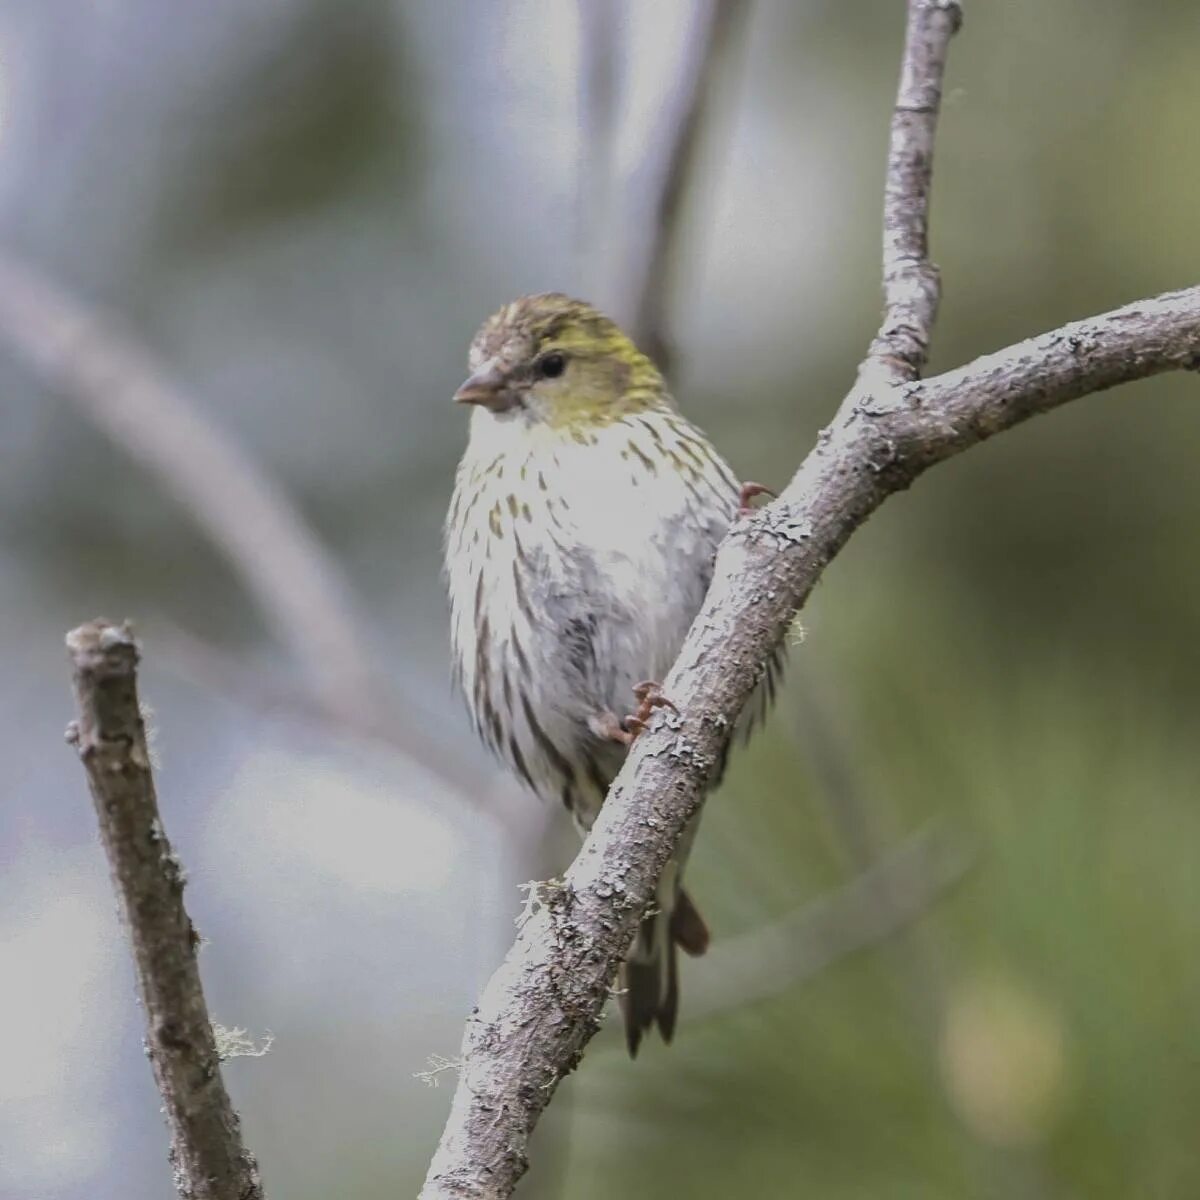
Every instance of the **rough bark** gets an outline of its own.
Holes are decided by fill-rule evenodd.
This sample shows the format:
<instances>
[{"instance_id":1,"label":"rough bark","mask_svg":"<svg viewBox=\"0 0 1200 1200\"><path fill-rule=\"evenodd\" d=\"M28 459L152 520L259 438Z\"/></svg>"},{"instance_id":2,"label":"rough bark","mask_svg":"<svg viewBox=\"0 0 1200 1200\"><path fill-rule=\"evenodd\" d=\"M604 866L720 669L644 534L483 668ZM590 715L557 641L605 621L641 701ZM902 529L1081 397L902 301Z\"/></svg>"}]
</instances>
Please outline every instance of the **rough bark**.
<instances>
[{"instance_id":1,"label":"rough bark","mask_svg":"<svg viewBox=\"0 0 1200 1200\"><path fill-rule=\"evenodd\" d=\"M136 683L138 648L128 627L97 619L74 630L66 637L80 719L67 730L86 770L112 878L132 944L138 986L146 1017L146 1044L171 1134L171 1160L181 1200L262 1200L257 1164L242 1143L239 1122L223 1084L216 1045L201 986L196 957L199 940L183 904L184 873L172 850L159 815Z\"/></svg>"},{"instance_id":2,"label":"rough bark","mask_svg":"<svg viewBox=\"0 0 1200 1200\"><path fill-rule=\"evenodd\" d=\"M526 1168L528 1138L562 1078L575 1067L599 1024L611 981L683 828L702 804L709 778L735 721L774 651L829 563L877 506L934 464L1024 420L1085 395L1163 371L1200 367L1200 287L1171 293L1063 327L920 383L939 297L938 273L927 257L927 217L934 130L947 48L962 16L954 0L910 0L903 64L889 151L884 224L884 318L851 391L779 500L733 528L718 552L713 584L664 687L680 713L664 712L635 744L581 852L559 884L543 888L543 901L486 987L465 1028L460 1078L446 1127L421 1194L424 1200L507 1198Z\"/></svg>"}]
</instances>

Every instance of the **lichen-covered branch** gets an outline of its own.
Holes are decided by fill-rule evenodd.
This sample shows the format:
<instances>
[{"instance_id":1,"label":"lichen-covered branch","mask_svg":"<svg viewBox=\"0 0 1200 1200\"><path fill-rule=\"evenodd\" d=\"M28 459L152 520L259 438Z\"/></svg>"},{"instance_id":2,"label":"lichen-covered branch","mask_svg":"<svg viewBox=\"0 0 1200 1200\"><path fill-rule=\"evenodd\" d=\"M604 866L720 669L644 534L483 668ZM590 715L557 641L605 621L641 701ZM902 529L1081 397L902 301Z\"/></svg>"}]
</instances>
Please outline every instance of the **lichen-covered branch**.
<instances>
[{"instance_id":1,"label":"lichen-covered branch","mask_svg":"<svg viewBox=\"0 0 1200 1200\"><path fill-rule=\"evenodd\" d=\"M928 467L1034 415L1087 394L1169 370L1200 367L1200 288L1192 288L1076 323L929 380L851 396L779 500L734 529L718 553L713 585L664 688L682 714L665 716L636 742L582 850L559 887L525 927L470 1018L463 1046L464 1069L423 1197L507 1197L524 1169L527 1138L560 1079L573 1068L597 1027L610 981L679 836L702 802L707 782L731 728L768 660L825 569L853 533L888 496L907 487Z\"/></svg>"},{"instance_id":2,"label":"lichen-covered branch","mask_svg":"<svg viewBox=\"0 0 1200 1200\"><path fill-rule=\"evenodd\" d=\"M941 100L944 70L950 39L962 24L962 11L958 0L913 0L909 5L900 80L891 123L883 207L883 265L884 319L863 365L865 370L878 366L894 383L919 378L924 367L940 298L940 275L928 254L928 218L935 133Z\"/></svg>"},{"instance_id":3,"label":"lichen-covered branch","mask_svg":"<svg viewBox=\"0 0 1200 1200\"><path fill-rule=\"evenodd\" d=\"M849 396L776 503L736 525L719 549L712 587L663 688L680 710L664 713L634 745L576 861L528 921L467 1022L462 1051L462 1071L446 1127L422 1192L424 1200L508 1197L526 1168L528 1138L562 1078L574 1068L599 1024L611 981L679 836L699 807L731 729L775 649L827 566L855 531L887 497L909 486L926 468L1034 415L1082 396L1168 370L1200 368L1200 287L1171 293L1063 327L924 382L918 382L936 310L937 284L925 252L929 159L946 47L959 21L958 6L945 0L911 0L898 108L889 150L884 322Z\"/></svg>"},{"instance_id":4,"label":"lichen-covered branch","mask_svg":"<svg viewBox=\"0 0 1200 1200\"><path fill-rule=\"evenodd\" d=\"M146 1044L171 1134L171 1155L176 1187L182 1200L262 1200L257 1163L242 1143L239 1121L222 1082L218 1053L201 986L196 956L199 940L183 904L184 873L169 844L159 816L136 683L138 648L128 627L97 619L74 630L67 637L79 718L67 731L85 767L113 880L132 945L138 986L147 1019Z\"/></svg>"}]
</instances>

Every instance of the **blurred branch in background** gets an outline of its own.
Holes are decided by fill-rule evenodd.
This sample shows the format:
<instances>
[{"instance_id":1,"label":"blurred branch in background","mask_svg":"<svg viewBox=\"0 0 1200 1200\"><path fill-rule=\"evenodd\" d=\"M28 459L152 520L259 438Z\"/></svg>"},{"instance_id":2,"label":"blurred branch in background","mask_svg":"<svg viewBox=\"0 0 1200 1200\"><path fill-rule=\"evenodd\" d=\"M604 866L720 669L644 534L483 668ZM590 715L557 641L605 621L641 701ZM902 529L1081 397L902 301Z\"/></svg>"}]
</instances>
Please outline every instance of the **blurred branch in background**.
<instances>
[{"instance_id":1,"label":"blurred branch in background","mask_svg":"<svg viewBox=\"0 0 1200 1200\"><path fill-rule=\"evenodd\" d=\"M167 839L158 810L137 686L138 648L128 627L97 619L66 635L80 720L67 730L85 768L114 885L131 942L139 991L146 1015L146 1046L171 1132L171 1158L177 1189L183 1200L262 1200L257 1163L242 1143L239 1120L223 1084L218 1051L201 984L196 955L200 941L183 904L184 872Z\"/></svg>"},{"instance_id":2,"label":"blurred branch in background","mask_svg":"<svg viewBox=\"0 0 1200 1200\"><path fill-rule=\"evenodd\" d=\"M355 722L377 716L382 702L347 580L301 518L281 488L181 392L151 355L115 322L88 308L31 266L0 253L0 335L45 382L63 391L117 446L143 465L195 520L232 565L257 602L269 629L283 640L308 677L320 704L332 715Z\"/></svg>"},{"instance_id":3,"label":"blurred branch in background","mask_svg":"<svg viewBox=\"0 0 1200 1200\"><path fill-rule=\"evenodd\" d=\"M685 1020L699 1020L774 996L806 982L842 958L886 940L913 923L965 878L979 857L971 839L960 832L937 822L912 835L843 886L754 931L714 944L697 976Z\"/></svg>"},{"instance_id":4,"label":"blurred branch in background","mask_svg":"<svg viewBox=\"0 0 1200 1200\"><path fill-rule=\"evenodd\" d=\"M793 691L800 698L795 731L817 786L813 790L849 869L867 873L893 835L893 818L887 797L861 785L854 767L852 723L839 700L838 685L829 672L820 670L816 655L806 655L806 670ZM948 1007L948 980L943 955L933 929L906 921L895 926L896 936L882 949L907 1019L920 1045L933 1092L943 1097L964 1140L960 1150L984 1194L1024 1196L1041 1193L1041 1166L1029 1151L1019 1158L1005 1149L982 1144L949 1103L939 1062L940 1040ZM882 912L907 912L912 904L908 881L903 878L880 872L871 896Z\"/></svg>"},{"instance_id":5,"label":"blurred branch in background","mask_svg":"<svg viewBox=\"0 0 1200 1200\"><path fill-rule=\"evenodd\" d=\"M587 295L592 289L597 257L600 251L599 234L611 198L613 186L618 66L619 0L579 0L580 59L579 118L580 140L576 203L576 239L580 269L580 293Z\"/></svg>"},{"instance_id":6,"label":"blurred branch in background","mask_svg":"<svg viewBox=\"0 0 1200 1200\"><path fill-rule=\"evenodd\" d=\"M794 723L803 761L807 764L817 786L813 790L845 862L851 871L865 871L893 836L886 798L859 785L853 766L852 738L847 735L848 721L838 705L835 712L836 683L817 668L813 655L807 655L805 676L794 687L800 706ZM904 990L910 1017L929 1046L935 1043L943 1009L943 971L933 946L911 930L901 944L892 946L891 963ZM888 880L880 879L877 894L881 904L888 904Z\"/></svg>"},{"instance_id":7,"label":"blurred branch in background","mask_svg":"<svg viewBox=\"0 0 1200 1200\"><path fill-rule=\"evenodd\" d=\"M732 57L740 22L747 18L751 0L699 0L699 16L693 21L676 91L667 107L667 115L645 170L649 183L643 213L632 224L645 240L633 248L630 281L623 308L634 342L669 376L673 365L674 352L667 319L667 307L675 280L684 200L710 109L715 80L723 62Z\"/></svg>"},{"instance_id":8,"label":"blurred branch in background","mask_svg":"<svg viewBox=\"0 0 1200 1200\"><path fill-rule=\"evenodd\" d=\"M504 775L479 768L446 740L443 744L416 714L404 714L393 703L366 714L332 713L316 698L298 688L283 674L275 675L161 617L155 622L156 664L253 710L276 715L320 729L330 736L348 735L384 748L433 776L467 802L503 823L513 819L527 825L530 805L508 803L515 789L507 786Z\"/></svg>"},{"instance_id":9,"label":"blurred branch in background","mask_svg":"<svg viewBox=\"0 0 1200 1200\"><path fill-rule=\"evenodd\" d=\"M141 463L207 534L257 602L267 627L286 647L307 678L308 691L267 679L219 648L176 628L167 631L164 660L195 679L210 683L257 708L270 707L320 720L331 728L379 742L438 779L466 801L506 820L517 807L503 799L512 789L496 789L494 773L478 769L427 731L420 713L408 711L382 684L352 585L274 478L214 424L173 381L145 347L115 322L95 312L32 267L9 254L0 254L0 335L46 384L62 390L119 448Z\"/></svg>"}]
</instances>

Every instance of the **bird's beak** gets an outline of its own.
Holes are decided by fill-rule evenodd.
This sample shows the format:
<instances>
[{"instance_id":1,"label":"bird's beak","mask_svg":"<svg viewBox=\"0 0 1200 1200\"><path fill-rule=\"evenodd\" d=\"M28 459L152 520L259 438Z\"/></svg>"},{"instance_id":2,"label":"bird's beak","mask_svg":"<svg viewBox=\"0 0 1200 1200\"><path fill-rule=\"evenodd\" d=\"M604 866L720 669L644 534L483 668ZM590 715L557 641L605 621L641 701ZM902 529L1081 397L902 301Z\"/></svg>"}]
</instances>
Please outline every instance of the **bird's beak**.
<instances>
[{"instance_id":1,"label":"bird's beak","mask_svg":"<svg viewBox=\"0 0 1200 1200\"><path fill-rule=\"evenodd\" d=\"M502 412L514 406L515 397L506 386L507 381L499 363L493 358L469 377L454 394L453 400L458 403L484 406L493 412Z\"/></svg>"}]
</instances>

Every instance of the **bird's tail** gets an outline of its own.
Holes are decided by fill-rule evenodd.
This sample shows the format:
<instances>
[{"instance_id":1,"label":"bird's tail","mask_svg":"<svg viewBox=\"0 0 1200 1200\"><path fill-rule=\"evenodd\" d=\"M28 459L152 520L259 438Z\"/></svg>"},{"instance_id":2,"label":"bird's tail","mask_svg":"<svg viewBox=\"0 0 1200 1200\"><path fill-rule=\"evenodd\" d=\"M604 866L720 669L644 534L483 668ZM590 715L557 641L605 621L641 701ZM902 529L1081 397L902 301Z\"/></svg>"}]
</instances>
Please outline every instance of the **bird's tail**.
<instances>
[{"instance_id":1,"label":"bird's tail","mask_svg":"<svg viewBox=\"0 0 1200 1200\"><path fill-rule=\"evenodd\" d=\"M679 885L677 871L672 863L664 874L654 910L643 919L629 956L620 968L618 975L619 999L630 1056L635 1058L643 1035L656 1024L665 1043L670 1043L676 1024L679 1001L677 957L679 947L691 956L703 955L709 945L709 934L706 924L686 892Z\"/></svg>"}]
</instances>

